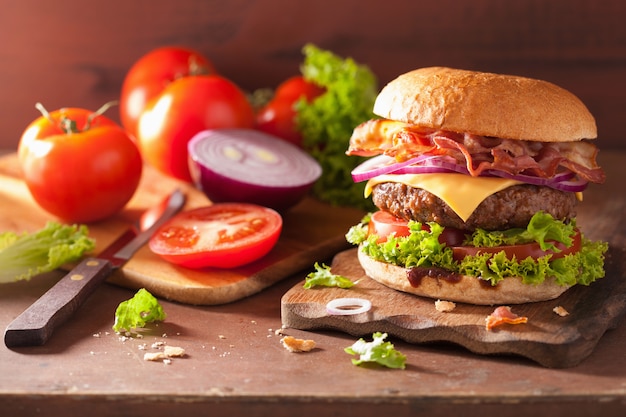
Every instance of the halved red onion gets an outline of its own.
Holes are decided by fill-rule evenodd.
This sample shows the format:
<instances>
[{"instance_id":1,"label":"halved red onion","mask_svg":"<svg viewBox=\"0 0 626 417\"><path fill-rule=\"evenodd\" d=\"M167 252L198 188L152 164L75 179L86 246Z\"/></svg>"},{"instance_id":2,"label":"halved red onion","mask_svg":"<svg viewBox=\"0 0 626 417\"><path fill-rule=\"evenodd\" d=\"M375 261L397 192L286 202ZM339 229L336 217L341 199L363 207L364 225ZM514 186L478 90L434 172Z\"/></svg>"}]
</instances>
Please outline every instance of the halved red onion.
<instances>
[{"instance_id":1,"label":"halved red onion","mask_svg":"<svg viewBox=\"0 0 626 417\"><path fill-rule=\"evenodd\" d=\"M320 177L322 170L318 162L299 148L281 139L259 131L248 129L214 129L200 132L192 138L188 145L190 171L195 184L214 202L244 202L258 204L278 210L285 210L299 202L308 192L316 180Z\"/></svg>"}]
</instances>

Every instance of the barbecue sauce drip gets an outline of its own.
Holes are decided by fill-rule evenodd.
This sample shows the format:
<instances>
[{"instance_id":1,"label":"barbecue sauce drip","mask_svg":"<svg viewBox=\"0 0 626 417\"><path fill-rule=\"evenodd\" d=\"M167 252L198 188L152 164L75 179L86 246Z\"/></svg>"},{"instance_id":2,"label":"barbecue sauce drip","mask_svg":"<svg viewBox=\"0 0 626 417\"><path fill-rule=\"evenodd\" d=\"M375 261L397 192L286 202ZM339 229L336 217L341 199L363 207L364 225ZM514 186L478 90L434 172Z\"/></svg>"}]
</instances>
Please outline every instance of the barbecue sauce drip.
<instances>
[{"instance_id":1,"label":"barbecue sauce drip","mask_svg":"<svg viewBox=\"0 0 626 417\"><path fill-rule=\"evenodd\" d=\"M407 273L407 277L412 287L419 287L424 277L434 278L438 280L443 280L453 284L460 282L461 276L458 274L450 271L443 268L435 267L414 267L409 269Z\"/></svg>"},{"instance_id":2,"label":"barbecue sauce drip","mask_svg":"<svg viewBox=\"0 0 626 417\"><path fill-rule=\"evenodd\" d=\"M421 285L423 278L427 277L445 281L451 284L455 284L461 281L461 275L439 267L412 267L407 272L407 278L411 286L416 288ZM498 287L491 285L490 281L477 278L482 288L487 289L495 289Z\"/></svg>"}]
</instances>

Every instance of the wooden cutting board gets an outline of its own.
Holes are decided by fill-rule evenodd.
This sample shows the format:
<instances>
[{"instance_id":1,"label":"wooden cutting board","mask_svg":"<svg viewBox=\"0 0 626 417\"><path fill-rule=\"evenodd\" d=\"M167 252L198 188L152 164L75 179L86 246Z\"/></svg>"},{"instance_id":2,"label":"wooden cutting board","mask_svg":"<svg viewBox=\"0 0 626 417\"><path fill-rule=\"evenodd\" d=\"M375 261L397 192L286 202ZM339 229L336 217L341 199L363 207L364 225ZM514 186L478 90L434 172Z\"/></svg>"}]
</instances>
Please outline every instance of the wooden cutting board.
<instances>
[{"instance_id":1,"label":"wooden cutting board","mask_svg":"<svg viewBox=\"0 0 626 417\"><path fill-rule=\"evenodd\" d=\"M357 210L332 207L313 199L306 199L283 214L283 231L275 248L263 259L243 267L228 270L212 269L192 270L170 264L153 254L146 245L117 273L110 278L110 282L132 289L145 288L156 296L188 304L205 305L214 305L232 302L254 294L283 279L305 269L311 269L314 262L329 258L347 247L344 235L349 227L360 220L362 213ZM185 192L187 200L184 210L211 204L206 196L190 184L171 179L146 166L138 190L124 210L106 221L89 224L90 235L96 239L96 253L109 244L138 219L143 211L159 203L174 189L179 188ZM55 218L40 208L32 198L25 184L21 179L16 156L12 154L0 158L0 231L34 231L44 226L46 222Z\"/></svg>"},{"instance_id":2,"label":"wooden cutting board","mask_svg":"<svg viewBox=\"0 0 626 417\"><path fill-rule=\"evenodd\" d=\"M506 325L487 331L485 325L485 319L496 307L478 306L458 303L453 311L445 313L436 311L434 300L392 290L367 277L358 262L355 248L336 254L330 267L333 273L345 276L358 283L349 289L329 288L321 287L305 290L301 281L282 296L281 305L282 322L284 326L303 330L326 329L339 330L355 336L371 336L373 332L382 331L411 343L448 342L462 346L475 353L488 355L501 354L519 355L530 359L545 367L562 368L575 366L590 354L605 331L616 326L626 310L626 256L624 250L610 249L606 261L606 277L587 287L577 286L567 291L555 300L511 306L514 313L528 317L528 324ZM326 304L331 300L344 297L355 297L370 300L373 306L369 312L348 316L327 315ZM569 312L568 316L562 317L553 312L555 306L561 306Z\"/></svg>"}]
</instances>

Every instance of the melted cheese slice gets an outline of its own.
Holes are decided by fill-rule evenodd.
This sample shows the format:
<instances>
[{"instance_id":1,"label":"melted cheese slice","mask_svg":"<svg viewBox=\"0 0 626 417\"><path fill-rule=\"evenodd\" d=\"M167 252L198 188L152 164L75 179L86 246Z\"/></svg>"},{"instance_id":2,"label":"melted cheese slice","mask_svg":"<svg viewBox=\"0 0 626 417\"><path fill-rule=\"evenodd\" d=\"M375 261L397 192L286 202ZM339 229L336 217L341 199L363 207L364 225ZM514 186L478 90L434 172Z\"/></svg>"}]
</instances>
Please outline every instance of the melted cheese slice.
<instances>
[{"instance_id":1,"label":"melted cheese slice","mask_svg":"<svg viewBox=\"0 0 626 417\"><path fill-rule=\"evenodd\" d=\"M448 204L463 221L467 220L484 199L495 193L514 185L523 183L515 180L492 177L472 177L467 175L454 173L431 173L429 174L406 174L382 175L369 180L365 188L365 197L369 196L375 185L386 182L398 182L416 188L421 188L435 195Z\"/></svg>"}]
</instances>

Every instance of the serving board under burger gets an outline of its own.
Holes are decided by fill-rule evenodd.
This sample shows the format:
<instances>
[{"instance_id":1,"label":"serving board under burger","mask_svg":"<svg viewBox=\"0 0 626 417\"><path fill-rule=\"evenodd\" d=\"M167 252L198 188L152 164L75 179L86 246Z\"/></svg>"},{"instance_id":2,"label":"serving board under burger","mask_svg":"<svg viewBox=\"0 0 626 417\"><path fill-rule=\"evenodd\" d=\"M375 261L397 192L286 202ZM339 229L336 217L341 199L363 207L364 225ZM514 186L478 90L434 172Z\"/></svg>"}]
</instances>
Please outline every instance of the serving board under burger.
<instances>
[{"instance_id":1,"label":"serving board under burger","mask_svg":"<svg viewBox=\"0 0 626 417\"><path fill-rule=\"evenodd\" d=\"M324 329L338 330L357 336L367 336L378 330L412 343L452 342L479 354L514 354L526 357L544 366L558 368L574 366L590 354L603 333L617 324L626 306L626 263L623 255L614 250L610 251L607 268L607 277L588 287L574 287L555 300L510 306L515 313L528 318L528 324L506 325L486 331L485 319L497 306L482 306L460 303L450 312L438 312L435 307L435 300L400 292L389 288L367 277L358 261L355 248L336 255L331 265L332 272L348 277L357 284L348 290L337 288L324 288L304 289L302 282L295 286L283 296L281 306L283 325L303 330ZM327 312L326 306L331 300L350 297L369 300L373 306L369 312L356 315L332 315ZM563 307L570 314L564 318L552 311L557 306Z\"/></svg>"},{"instance_id":2,"label":"serving board under burger","mask_svg":"<svg viewBox=\"0 0 626 417\"><path fill-rule=\"evenodd\" d=\"M344 235L347 228L359 220L363 213L352 209L332 209L332 222L328 222L327 211L329 206L313 199L307 199L283 213L283 231L277 244L269 254L260 260L242 267L231 269L187 269L168 263L153 253L146 245L139 250L121 270L110 278L110 282L133 289L146 288L156 296L183 303L199 305L216 305L236 301L256 293L300 271L312 268L315 261L327 258L347 247ZM190 184L165 177L146 165L138 190L124 210L109 220L89 224L90 236L96 240L96 253L113 241L134 223L138 221L144 211L159 204L169 193L178 188L184 192L186 199L184 210L212 204L206 196ZM42 228L46 222L55 218L41 209L32 198L25 184L21 179L16 154L0 157L0 231L31 232Z\"/></svg>"},{"instance_id":3,"label":"serving board under burger","mask_svg":"<svg viewBox=\"0 0 626 417\"><path fill-rule=\"evenodd\" d=\"M355 248L338 253L330 263L333 273L343 275L358 283L350 289L328 288L319 287L306 290L301 282L292 287L283 297L281 307L283 324L288 327L306 330L335 330L369 338L374 331L381 331L413 343L450 343L460 345L475 353L494 355L519 355L547 367L561 368L575 366L590 354L604 333L618 324L626 311L626 198L622 181L624 170L616 161L618 156L605 151L598 158L606 168L607 180L603 185L591 186L584 192L584 201L578 206L577 224L589 239L608 241L609 245L605 263L606 276L587 287L575 286L556 299L534 303L511 305L513 313L529 318L527 324L506 325L487 331L485 324L486 317L493 312L496 306L483 306L460 303L450 312L438 312L435 307L435 300L416 296L390 289L367 277L358 261ZM372 307L369 313L343 316L327 314L326 304L333 299L348 297L362 298L371 301ZM559 305L570 314L562 318L552 310Z\"/></svg>"}]
</instances>

